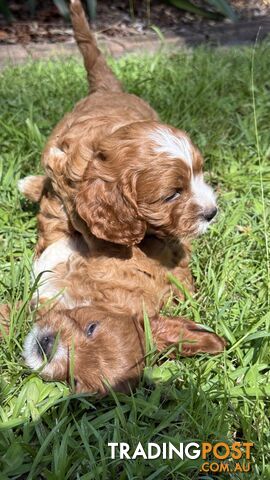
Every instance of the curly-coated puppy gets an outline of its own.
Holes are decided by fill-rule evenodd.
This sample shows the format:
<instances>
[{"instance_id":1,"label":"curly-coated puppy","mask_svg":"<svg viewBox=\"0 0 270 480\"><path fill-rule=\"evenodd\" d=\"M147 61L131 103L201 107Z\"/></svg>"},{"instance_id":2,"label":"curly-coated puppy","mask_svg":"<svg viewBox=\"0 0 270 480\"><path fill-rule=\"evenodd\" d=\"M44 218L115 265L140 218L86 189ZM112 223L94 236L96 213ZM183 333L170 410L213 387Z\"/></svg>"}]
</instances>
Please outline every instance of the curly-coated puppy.
<instances>
[{"instance_id":1,"label":"curly-coated puppy","mask_svg":"<svg viewBox=\"0 0 270 480\"><path fill-rule=\"evenodd\" d=\"M171 238L179 240L190 238L204 232L217 213L215 197L211 188L205 183L202 172L203 160L201 154L185 132L160 122L156 113L146 102L134 95L123 92L122 87L107 65L94 40L79 0L71 0L71 16L76 40L83 57L92 93L76 105L73 111L65 116L56 127L52 133L43 154L43 164L48 175L52 180L54 189L62 200L74 227L81 232L90 244L92 236L112 242L128 246L138 244L148 235L154 235L159 238Z\"/></svg>"}]
</instances>

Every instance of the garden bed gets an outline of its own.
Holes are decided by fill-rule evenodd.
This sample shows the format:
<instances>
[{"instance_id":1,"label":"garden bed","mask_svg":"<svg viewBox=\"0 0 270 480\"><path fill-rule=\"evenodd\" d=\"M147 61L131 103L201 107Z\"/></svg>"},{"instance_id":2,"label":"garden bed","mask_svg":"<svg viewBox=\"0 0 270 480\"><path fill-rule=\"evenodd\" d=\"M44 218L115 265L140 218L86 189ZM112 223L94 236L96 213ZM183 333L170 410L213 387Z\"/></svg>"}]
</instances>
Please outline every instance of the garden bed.
<instances>
[{"instance_id":1,"label":"garden bed","mask_svg":"<svg viewBox=\"0 0 270 480\"><path fill-rule=\"evenodd\" d=\"M230 28L231 21L222 17L218 20L209 19L181 10L162 1L152 1L148 9L149 2L141 1L131 2L127 0L97 1L97 14L95 26L97 32L110 37L125 39L140 35L148 37L153 31L151 25L159 29L165 36L172 34L184 37L189 37L193 35L203 34L207 38L207 33L217 29L223 32ZM29 13L29 8L26 1L20 0L11 0L10 7L14 20L11 24L7 24L6 20L0 16L0 42L9 44L39 42L68 42L72 40L73 34L71 27L60 15L53 2L39 2L32 19ZM240 24L247 24L247 29L251 22L260 19L262 24L270 14L270 4L265 0L231 0L230 2L238 16ZM199 0L198 5L205 6L205 2Z\"/></svg>"}]
</instances>

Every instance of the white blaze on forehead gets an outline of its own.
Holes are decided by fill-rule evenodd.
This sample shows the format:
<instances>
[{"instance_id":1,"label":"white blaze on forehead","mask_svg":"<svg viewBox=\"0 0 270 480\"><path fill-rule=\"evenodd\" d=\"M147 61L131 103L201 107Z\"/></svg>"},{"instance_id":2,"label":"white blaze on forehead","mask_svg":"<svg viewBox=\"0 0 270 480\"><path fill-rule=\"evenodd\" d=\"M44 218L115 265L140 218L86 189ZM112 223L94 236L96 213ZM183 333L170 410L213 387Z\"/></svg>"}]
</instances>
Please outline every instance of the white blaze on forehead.
<instances>
[{"instance_id":1,"label":"white blaze on forehead","mask_svg":"<svg viewBox=\"0 0 270 480\"><path fill-rule=\"evenodd\" d=\"M23 355L25 362L31 369L35 370L39 370L43 365L42 373L48 376L53 376L53 364L58 362L67 356L68 352L66 347L62 345L61 341L56 339L56 350L54 354L53 358L50 362L46 364L43 357L38 352L38 341L44 336L54 334L49 328L45 327L41 329L38 325L35 325L31 331L27 336L25 340L24 345Z\"/></svg>"},{"instance_id":2,"label":"white blaze on forehead","mask_svg":"<svg viewBox=\"0 0 270 480\"><path fill-rule=\"evenodd\" d=\"M216 200L214 192L212 188L204 182L203 176L199 174L194 176L191 181L191 187L193 195L193 199L198 203L198 205L204 209L217 207L216 206Z\"/></svg>"},{"instance_id":3,"label":"white blaze on forehead","mask_svg":"<svg viewBox=\"0 0 270 480\"><path fill-rule=\"evenodd\" d=\"M168 128L164 127L160 127L150 134L149 138L156 143L155 150L156 153L164 153L174 158L179 158L184 161L187 165L192 171L192 153L191 146L189 141L186 136L180 137L173 134Z\"/></svg>"}]
</instances>

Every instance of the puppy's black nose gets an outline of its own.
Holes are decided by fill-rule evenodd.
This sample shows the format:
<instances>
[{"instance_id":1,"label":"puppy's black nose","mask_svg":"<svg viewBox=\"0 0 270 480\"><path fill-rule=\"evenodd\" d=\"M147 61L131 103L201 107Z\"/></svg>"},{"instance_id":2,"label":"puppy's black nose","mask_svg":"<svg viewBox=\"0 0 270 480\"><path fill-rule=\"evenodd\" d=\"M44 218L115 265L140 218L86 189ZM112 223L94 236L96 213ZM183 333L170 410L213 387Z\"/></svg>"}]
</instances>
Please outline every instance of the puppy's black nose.
<instances>
[{"instance_id":1,"label":"puppy's black nose","mask_svg":"<svg viewBox=\"0 0 270 480\"><path fill-rule=\"evenodd\" d=\"M52 352L55 341L55 336L52 334L46 334L48 335L44 335L40 338L39 338L37 343L38 345L38 350L39 354L43 357L45 354L48 359L50 357Z\"/></svg>"},{"instance_id":2,"label":"puppy's black nose","mask_svg":"<svg viewBox=\"0 0 270 480\"><path fill-rule=\"evenodd\" d=\"M205 212L203 216L204 216L205 220L207 220L209 222L216 216L217 212L217 208L215 206L214 208Z\"/></svg>"}]
</instances>

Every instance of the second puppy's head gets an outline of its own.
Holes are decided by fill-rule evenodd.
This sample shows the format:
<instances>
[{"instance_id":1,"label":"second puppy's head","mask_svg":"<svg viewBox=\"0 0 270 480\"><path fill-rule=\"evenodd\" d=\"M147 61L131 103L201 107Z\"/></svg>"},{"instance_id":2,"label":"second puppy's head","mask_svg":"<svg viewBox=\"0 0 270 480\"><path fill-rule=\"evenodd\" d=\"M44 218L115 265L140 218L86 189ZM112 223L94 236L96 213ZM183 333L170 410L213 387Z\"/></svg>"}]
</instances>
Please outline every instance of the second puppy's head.
<instances>
[{"instance_id":1,"label":"second puppy's head","mask_svg":"<svg viewBox=\"0 0 270 480\"><path fill-rule=\"evenodd\" d=\"M75 308L70 310L52 310L44 314L36 324L26 338L24 349L24 355L27 365L34 370L40 370L43 378L51 380L69 380L73 377L77 392L98 392L102 394L106 393L108 389L107 383L115 390L127 392L136 385L144 366L145 344L143 318L126 313L114 313L92 306ZM199 353L206 353L215 354L223 351L225 343L222 338L189 320L182 318L168 318L157 315L149 320L154 341L158 351L162 351L168 347L175 345L182 356L189 356Z\"/></svg>"},{"instance_id":2,"label":"second puppy's head","mask_svg":"<svg viewBox=\"0 0 270 480\"><path fill-rule=\"evenodd\" d=\"M122 391L129 385L133 386L134 382L138 377L143 365L143 357L142 332L137 330L142 328L123 315L116 317L102 310L91 307L80 307L69 310L60 310L54 309L42 315L26 338L24 348L24 355L27 365L34 370L40 369L42 378L49 380L70 380L73 376L77 392L98 392L104 394L107 390L106 381L115 389Z\"/></svg>"},{"instance_id":3,"label":"second puppy's head","mask_svg":"<svg viewBox=\"0 0 270 480\"><path fill-rule=\"evenodd\" d=\"M98 145L93 160L86 169L82 186L76 198L76 206L78 213L85 221L93 234L100 238L114 242L129 245L139 243L148 231L160 237L191 238L205 232L217 212L215 196L211 187L204 182L202 169L203 165L202 156L185 132L157 122L138 122L120 128Z\"/></svg>"}]
</instances>

